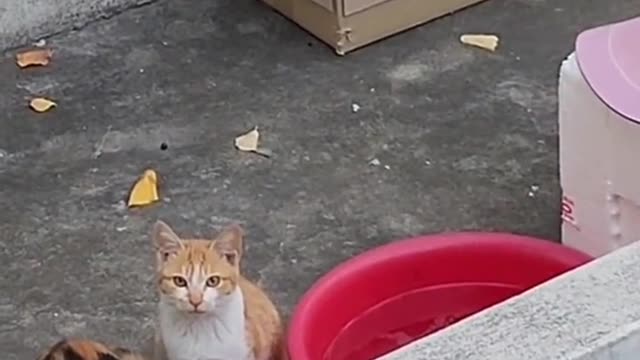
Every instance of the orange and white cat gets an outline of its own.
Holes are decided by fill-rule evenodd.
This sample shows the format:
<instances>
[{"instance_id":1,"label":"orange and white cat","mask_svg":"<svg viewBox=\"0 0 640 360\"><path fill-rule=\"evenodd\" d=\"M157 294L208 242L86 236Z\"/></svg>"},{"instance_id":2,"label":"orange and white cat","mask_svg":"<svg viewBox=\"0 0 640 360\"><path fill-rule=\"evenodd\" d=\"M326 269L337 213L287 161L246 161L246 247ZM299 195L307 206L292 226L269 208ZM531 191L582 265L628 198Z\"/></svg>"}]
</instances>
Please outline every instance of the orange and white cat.
<instances>
[{"instance_id":1,"label":"orange and white cat","mask_svg":"<svg viewBox=\"0 0 640 360\"><path fill-rule=\"evenodd\" d=\"M283 325L278 311L267 295L257 286L241 275L240 263L243 253L244 232L238 225L230 225L212 240L194 239L181 239L165 222L159 221L153 226L152 237L156 255L156 279L160 298L158 306L158 325L156 333L153 360L284 360L288 358L285 347Z\"/></svg>"}]
</instances>

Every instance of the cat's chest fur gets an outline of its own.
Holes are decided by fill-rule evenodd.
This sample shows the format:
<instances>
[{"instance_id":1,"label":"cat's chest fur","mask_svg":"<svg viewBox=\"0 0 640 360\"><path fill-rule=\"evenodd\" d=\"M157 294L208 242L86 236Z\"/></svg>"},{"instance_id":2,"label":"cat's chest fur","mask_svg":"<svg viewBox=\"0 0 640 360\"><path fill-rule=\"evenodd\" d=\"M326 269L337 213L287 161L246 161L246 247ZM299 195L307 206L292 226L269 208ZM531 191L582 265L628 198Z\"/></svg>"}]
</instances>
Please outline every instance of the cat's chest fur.
<instances>
[{"instance_id":1,"label":"cat's chest fur","mask_svg":"<svg viewBox=\"0 0 640 360\"><path fill-rule=\"evenodd\" d=\"M248 341L246 332L243 301L241 292L237 289L238 293L233 295L231 299L217 310L215 315L211 314L196 315L179 313L165 304L160 304L159 315L161 336L168 360L255 360Z\"/></svg>"}]
</instances>

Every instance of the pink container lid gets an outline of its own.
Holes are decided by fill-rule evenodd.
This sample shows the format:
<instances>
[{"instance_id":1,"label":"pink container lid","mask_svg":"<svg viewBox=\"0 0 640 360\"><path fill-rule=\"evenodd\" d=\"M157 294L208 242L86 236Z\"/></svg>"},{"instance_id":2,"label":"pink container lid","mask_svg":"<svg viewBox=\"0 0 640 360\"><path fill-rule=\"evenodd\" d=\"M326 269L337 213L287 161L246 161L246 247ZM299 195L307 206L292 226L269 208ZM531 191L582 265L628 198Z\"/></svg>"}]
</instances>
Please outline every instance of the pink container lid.
<instances>
[{"instance_id":1,"label":"pink container lid","mask_svg":"<svg viewBox=\"0 0 640 360\"><path fill-rule=\"evenodd\" d=\"M579 35L576 42L576 56L578 64L587 82L599 98L613 110L632 121L640 124L640 41L636 38L640 36L640 17L587 30Z\"/></svg>"}]
</instances>

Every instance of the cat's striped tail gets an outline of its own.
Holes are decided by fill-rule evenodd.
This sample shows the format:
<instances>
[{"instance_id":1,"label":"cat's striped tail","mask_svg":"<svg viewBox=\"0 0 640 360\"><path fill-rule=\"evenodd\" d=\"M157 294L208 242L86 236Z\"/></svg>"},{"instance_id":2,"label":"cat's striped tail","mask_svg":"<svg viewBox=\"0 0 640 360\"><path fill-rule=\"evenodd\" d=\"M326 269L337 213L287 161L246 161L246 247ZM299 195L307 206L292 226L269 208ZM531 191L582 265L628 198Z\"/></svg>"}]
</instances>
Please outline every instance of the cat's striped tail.
<instances>
[{"instance_id":1,"label":"cat's striped tail","mask_svg":"<svg viewBox=\"0 0 640 360\"><path fill-rule=\"evenodd\" d=\"M46 352L39 357L38 360L146 360L143 356L121 348L110 348L103 344L91 340L73 339L65 339L57 343Z\"/></svg>"}]
</instances>

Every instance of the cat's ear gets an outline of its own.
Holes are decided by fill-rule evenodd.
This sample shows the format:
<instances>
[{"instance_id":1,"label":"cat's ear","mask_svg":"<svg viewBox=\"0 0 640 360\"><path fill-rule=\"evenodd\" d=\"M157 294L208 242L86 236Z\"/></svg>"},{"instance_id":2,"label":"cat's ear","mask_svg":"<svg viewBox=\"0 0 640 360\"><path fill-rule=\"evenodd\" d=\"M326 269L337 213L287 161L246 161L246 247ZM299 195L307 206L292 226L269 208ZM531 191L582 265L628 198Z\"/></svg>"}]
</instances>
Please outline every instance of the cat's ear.
<instances>
[{"instance_id":1,"label":"cat's ear","mask_svg":"<svg viewBox=\"0 0 640 360\"><path fill-rule=\"evenodd\" d=\"M234 224L223 229L213 241L211 246L224 257L227 262L236 268L238 267L242 256L243 250L244 231L241 226Z\"/></svg>"},{"instance_id":2,"label":"cat's ear","mask_svg":"<svg viewBox=\"0 0 640 360\"><path fill-rule=\"evenodd\" d=\"M184 244L180 238L165 222L158 220L153 227L151 236L159 264L158 266L180 250L184 248Z\"/></svg>"}]
</instances>

